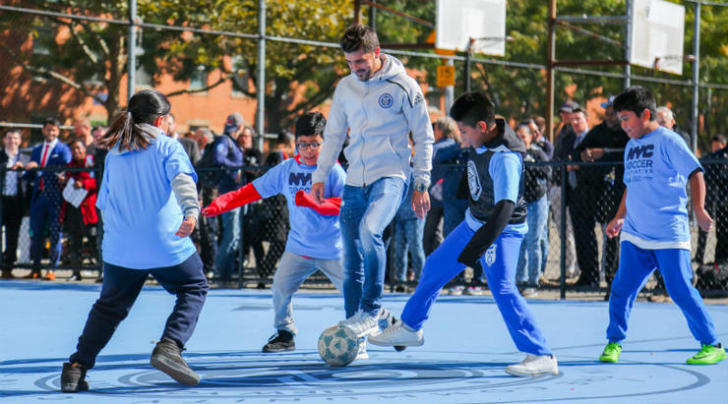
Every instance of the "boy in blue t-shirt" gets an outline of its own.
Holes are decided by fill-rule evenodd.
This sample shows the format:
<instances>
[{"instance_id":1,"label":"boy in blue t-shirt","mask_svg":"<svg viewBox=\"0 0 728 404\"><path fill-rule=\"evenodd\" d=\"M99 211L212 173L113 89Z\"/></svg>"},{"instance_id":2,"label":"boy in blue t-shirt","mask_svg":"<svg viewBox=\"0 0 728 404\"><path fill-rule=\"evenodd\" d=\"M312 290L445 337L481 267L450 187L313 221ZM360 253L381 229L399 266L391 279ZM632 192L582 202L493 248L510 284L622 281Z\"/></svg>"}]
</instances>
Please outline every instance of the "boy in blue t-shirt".
<instances>
[{"instance_id":1,"label":"boy in blue t-shirt","mask_svg":"<svg viewBox=\"0 0 728 404\"><path fill-rule=\"evenodd\" d=\"M689 329L703 347L699 352L687 360L687 364L713 364L726 359L726 352L718 341L712 320L698 292L692 285L691 249L687 210L686 184L689 179L695 216L700 227L708 232L714 222L704 208L705 186L701 165L678 134L659 125L656 121L656 104L651 92L641 87L635 86L627 89L614 100L613 105L623 128L630 138L624 153L625 170L623 180L626 186L618 212L608 225L606 232L609 237L614 237L621 233L621 246L619 268L612 284L609 305L608 343L600 357L601 362L617 362L622 349L620 342L626 337L627 321L637 295L655 269L659 269L664 279L667 292L682 311L687 320Z\"/></svg>"},{"instance_id":2,"label":"boy in blue t-shirt","mask_svg":"<svg viewBox=\"0 0 728 404\"><path fill-rule=\"evenodd\" d=\"M454 102L450 114L457 123L463 138L472 148L467 163L467 174L469 193L469 206L462 221L427 259L421 279L414 293L405 306L400 321L378 334L369 337L369 342L375 345L401 347L422 345L424 341L422 327L429 315L431 307L443 286L466 267L482 266L494 298L517 349L527 354L524 361L507 367L506 372L515 376L538 376L548 374L558 374L558 364L524 299L516 287L515 280L518 258L522 241L527 230L526 217L526 203L524 198L523 157L526 151L525 146L503 119L496 119L493 103L482 93L465 93Z\"/></svg>"},{"instance_id":3,"label":"boy in blue t-shirt","mask_svg":"<svg viewBox=\"0 0 728 404\"><path fill-rule=\"evenodd\" d=\"M292 159L286 159L249 184L237 190L222 195L201 211L203 216L213 216L255 201L281 194L286 198L289 212L290 228L285 249L274 276L272 291L275 316L274 325L277 331L263 347L263 352L278 352L295 350L294 336L296 332L292 312L292 296L305 279L320 269L333 283L338 290L342 290L343 277L342 256L342 244L338 214L345 183L345 172L339 164L333 167L326 182L325 204L317 204L307 195L312 185L311 177L315 170L326 120L320 112L310 112L300 116L296 123L296 143L298 154Z\"/></svg>"}]
</instances>

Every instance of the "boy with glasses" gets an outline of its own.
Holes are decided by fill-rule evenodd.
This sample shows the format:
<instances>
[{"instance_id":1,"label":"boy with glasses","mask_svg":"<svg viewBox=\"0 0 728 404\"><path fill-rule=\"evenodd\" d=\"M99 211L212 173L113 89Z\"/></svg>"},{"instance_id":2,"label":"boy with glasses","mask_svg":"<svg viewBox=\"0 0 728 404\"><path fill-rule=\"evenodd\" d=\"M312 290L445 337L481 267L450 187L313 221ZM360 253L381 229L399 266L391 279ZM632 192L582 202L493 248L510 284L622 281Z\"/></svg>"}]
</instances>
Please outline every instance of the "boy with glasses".
<instances>
[{"instance_id":1,"label":"boy with glasses","mask_svg":"<svg viewBox=\"0 0 728 404\"><path fill-rule=\"evenodd\" d=\"M294 324L291 299L305 279L320 269L333 283L337 289L341 291L343 280L343 271L341 259L342 245L338 213L345 182L344 169L338 164L333 167L327 178L324 203L318 205L308 194L312 184L312 175L315 170L326 120L320 112L310 112L300 116L296 123L296 146L298 153L294 158L282 161L260 177L238 190L221 195L202 211L203 216L213 216L258 200L281 194L286 198L289 212L290 228L284 252L274 276L272 291L275 316L274 325L277 331L263 347L263 352L295 351L294 337L297 331Z\"/></svg>"}]
</instances>

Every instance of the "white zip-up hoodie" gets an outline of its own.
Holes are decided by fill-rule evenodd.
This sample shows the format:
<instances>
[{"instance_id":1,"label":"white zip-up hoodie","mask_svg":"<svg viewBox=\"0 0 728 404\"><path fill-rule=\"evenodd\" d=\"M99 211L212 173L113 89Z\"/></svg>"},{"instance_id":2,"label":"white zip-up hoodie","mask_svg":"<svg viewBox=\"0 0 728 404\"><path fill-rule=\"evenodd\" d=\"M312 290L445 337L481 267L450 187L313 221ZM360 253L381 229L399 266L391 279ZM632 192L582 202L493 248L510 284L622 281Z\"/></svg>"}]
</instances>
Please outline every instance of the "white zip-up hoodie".
<instances>
[{"instance_id":1,"label":"white zip-up hoodie","mask_svg":"<svg viewBox=\"0 0 728 404\"><path fill-rule=\"evenodd\" d=\"M392 56L382 54L382 67L369 80L361 82L353 72L339 82L334 93L332 104L324 134L324 140L312 181L324 182L334 164L349 132L349 143L344 152L349 165L347 171L347 185L360 187L368 185L383 177L398 177L408 182L412 152L408 140L408 134L412 132L414 143L414 183L429 186L434 136L424 97L418 82L406 74L403 63Z\"/></svg>"}]
</instances>

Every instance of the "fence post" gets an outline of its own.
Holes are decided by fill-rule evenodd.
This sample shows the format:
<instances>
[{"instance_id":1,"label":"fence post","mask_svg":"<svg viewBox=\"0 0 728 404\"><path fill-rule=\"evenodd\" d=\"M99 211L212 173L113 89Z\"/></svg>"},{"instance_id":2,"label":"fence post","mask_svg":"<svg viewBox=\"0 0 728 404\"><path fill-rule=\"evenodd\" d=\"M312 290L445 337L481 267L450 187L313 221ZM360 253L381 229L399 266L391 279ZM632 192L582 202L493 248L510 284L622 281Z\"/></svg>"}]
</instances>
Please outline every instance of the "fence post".
<instances>
[{"instance_id":1,"label":"fence post","mask_svg":"<svg viewBox=\"0 0 728 404\"><path fill-rule=\"evenodd\" d=\"M247 213L249 205L245 205L240 208L239 222L240 230L239 240L238 247L238 260L239 264L238 275L238 289L242 289L243 285L243 278L245 270L244 265L244 235L245 229L244 227L245 217Z\"/></svg>"},{"instance_id":2,"label":"fence post","mask_svg":"<svg viewBox=\"0 0 728 404\"><path fill-rule=\"evenodd\" d=\"M697 1L695 4L693 50L693 55L695 55L695 59L693 63L692 75L693 87L693 95L691 117L692 121L691 136L691 147L694 152L697 150L698 125L699 113L698 107L699 97L699 74L700 52L700 30L701 8L701 2Z\"/></svg>"},{"instance_id":3,"label":"fence post","mask_svg":"<svg viewBox=\"0 0 728 404\"><path fill-rule=\"evenodd\" d=\"M2 197L4 191L7 168L4 164L0 169L0 218L3 218L3 214ZM7 249L6 233L2 231L2 225L5 225L4 220L0 224L0 247ZM0 250L0 268L4 268L4 254ZM19 180L18 182L18 190L20 187ZM11 267L7 269L12 269Z\"/></svg>"},{"instance_id":4,"label":"fence post","mask_svg":"<svg viewBox=\"0 0 728 404\"><path fill-rule=\"evenodd\" d=\"M631 44L633 32L633 25L632 21L633 17L632 12L632 0L626 0L626 32L624 46L625 44L625 59L628 63L624 67L624 72L625 76L624 81L624 87L627 88L631 86L631 67L630 63L631 53Z\"/></svg>"},{"instance_id":5,"label":"fence post","mask_svg":"<svg viewBox=\"0 0 728 404\"><path fill-rule=\"evenodd\" d=\"M546 127L548 139L553 143L554 139L553 117L554 111L554 99L555 73L554 69L555 53L555 33L556 11L556 0L549 0L547 56L546 93Z\"/></svg>"},{"instance_id":6,"label":"fence post","mask_svg":"<svg viewBox=\"0 0 728 404\"><path fill-rule=\"evenodd\" d=\"M566 288L565 280L566 276L566 254L567 224L567 220L566 197L567 199L566 187L568 186L566 168L567 166L565 160L561 162L561 176L560 180L561 184L561 220L560 227L561 249L560 253L561 257L560 262L560 270L561 274L560 279L560 299L563 300L567 297L565 296Z\"/></svg>"},{"instance_id":7,"label":"fence post","mask_svg":"<svg viewBox=\"0 0 728 404\"><path fill-rule=\"evenodd\" d=\"M264 128L265 116L265 90L266 86L265 82L266 42L265 34L266 30L266 5L265 0L259 0L258 15L258 64L256 88L257 104L256 131L262 136L265 134Z\"/></svg>"},{"instance_id":8,"label":"fence post","mask_svg":"<svg viewBox=\"0 0 728 404\"><path fill-rule=\"evenodd\" d=\"M127 42L128 62L127 72L128 74L128 79L127 86L128 88L127 101L133 96L135 89L136 56L136 34L135 30L136 28L134 24L137 17L137 0L128 0L129 14L128 43Z\"/></svg>"}]
</instances>

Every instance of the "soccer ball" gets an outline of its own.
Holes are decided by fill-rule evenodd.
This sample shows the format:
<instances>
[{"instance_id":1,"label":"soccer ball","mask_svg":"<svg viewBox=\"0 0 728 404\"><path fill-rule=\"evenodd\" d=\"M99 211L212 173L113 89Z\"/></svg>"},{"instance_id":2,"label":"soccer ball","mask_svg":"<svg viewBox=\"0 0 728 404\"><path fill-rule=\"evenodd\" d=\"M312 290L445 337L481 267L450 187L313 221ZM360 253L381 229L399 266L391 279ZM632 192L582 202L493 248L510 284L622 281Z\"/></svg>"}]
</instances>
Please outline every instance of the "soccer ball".
<instances>
[{"instance_id":1,"label":"soccer ball","mask_svg":"<svg viewBox=\"0 0 728 404\"><path fill-rule=\"evenodd\" d=\"M319 337L318 348L321 358L331 366L345 366L354 361L358 353L359 345L358 338L351 329L338 324L325 329Z\"/></svg>"}]
</instances>

